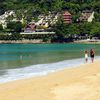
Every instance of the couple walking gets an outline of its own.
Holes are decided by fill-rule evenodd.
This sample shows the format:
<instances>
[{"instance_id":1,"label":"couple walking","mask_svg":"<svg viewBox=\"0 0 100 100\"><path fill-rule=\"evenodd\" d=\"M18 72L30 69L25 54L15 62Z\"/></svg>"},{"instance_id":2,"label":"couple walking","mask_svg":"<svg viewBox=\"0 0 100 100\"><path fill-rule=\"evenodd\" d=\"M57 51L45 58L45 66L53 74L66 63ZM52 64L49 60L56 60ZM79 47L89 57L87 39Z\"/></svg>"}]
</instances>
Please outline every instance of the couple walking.
<instances>
[{"instance_id":1,"label":"couple walking","mask_svg":"<svg viewBox=\"0 0 100 100\"><path fill-rule=\"evenodd\" d=\"M93 49L91 49L90 52L91 61L93 64L94 60L94 53L95 53ZM88 51L85 51L85 60L87 63L88 59Z\"/></svg>"}]
</instances>

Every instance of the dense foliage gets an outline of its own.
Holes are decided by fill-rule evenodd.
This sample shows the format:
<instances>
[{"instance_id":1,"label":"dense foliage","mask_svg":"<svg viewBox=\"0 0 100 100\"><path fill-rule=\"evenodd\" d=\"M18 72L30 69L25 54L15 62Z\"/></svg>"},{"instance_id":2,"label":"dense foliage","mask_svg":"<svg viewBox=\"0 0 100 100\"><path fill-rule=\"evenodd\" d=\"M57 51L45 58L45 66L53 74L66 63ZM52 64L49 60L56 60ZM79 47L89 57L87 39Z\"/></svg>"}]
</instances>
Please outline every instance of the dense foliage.
<instances>
[{"instance_id":1,"label":"dense foliage","mask_svg":"<svg viewBox=\"0 0 100 100\"><path fill-rule=\"evenodd\" d=\"M35 12L39 12L41 13L51 11L58 11L66 9L72 11L70 12L76 13L80 11L78 10L88 9L92 9L99 13L100 13L100 0L0 0L0 13L2 13L7 10L28 10L30 13L32 10L33 14Z\"/></svg>"},{"instance_id":2,"label":"dense foliage","mask_svg":"<svg viewBox=\"0 0 100 100\"><path fill-rule=\"evenodd\" d=\"M7 25L7 29L10 29L11 32L17 32L17 33L21 32L22 28L22 26L21 22L9 22Z\"/></svg>"},{"instance_id":3,"label":"dense foliage","mask_svg":"<svg viewBox=\"0 0 100 100\"><path fill-rule=\"evenodd\" d=\"M100 22L93 22L91 23L86 22L82 23L77 23L69 24L57 23L55 27L54 31L57 33L58 37L65 37L63 38L71 36L74 37L77 35L80 36L87 36L85 37L91 36L89 37L94 36L96 36L100 38Z\"/></svg>"},{"instance_id":4,"label":"dense foliage","mask_svg":"<svg viewBox=\"0 0 100 100\"><path fill-rule=\"evenodd\" d=\"M59 21L55 26L54 30L57 34L58 37L66 37L71 36L75 34L82 35L86 34L90 36L98 36L100 37L100 5L100 0L0 0L0 14L2 14L6 11L10 10L14 10L19 19L22 17L22 12L27 19L27 21L30 21L32 17L35 17L42 13L48 14L47 13L50 11L54 11L59 12L63 10L67 10L70 11L73 16L72 15L73 22L72 24L66 25ZM95 18L93 22L91 23L84 22L82 23L77 23L76 20L79 16L81 12L81 11L86 10L86 9L95 11ZM20 23L17 23L15 26L11 25L16 23L9 23L8 25L8 29L12 30L13 27L14 31L20 32L22 27ZM0 30L2 30L2 26L0 24Z\"/></svg>"}]
</instances>

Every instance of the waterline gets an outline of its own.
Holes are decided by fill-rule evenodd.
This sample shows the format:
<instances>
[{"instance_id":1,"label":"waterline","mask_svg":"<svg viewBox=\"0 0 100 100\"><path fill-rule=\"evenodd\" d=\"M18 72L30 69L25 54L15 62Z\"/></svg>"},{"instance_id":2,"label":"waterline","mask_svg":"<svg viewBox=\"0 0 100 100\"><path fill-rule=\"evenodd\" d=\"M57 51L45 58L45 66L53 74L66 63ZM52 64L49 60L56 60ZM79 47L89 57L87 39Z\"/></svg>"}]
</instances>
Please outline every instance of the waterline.
<instances>
[{"instance_id":1,"label":"waterline","mask_svg":"<svg viewBox=\"0 0 100 100\"><path fill-rule=\"evenodd\" d=\"M80 59L66 60L59 62L53 63L43 64L39 64L25 67L21 68L12 69L0 70L6 73L5 74L0 76L0 83L3 83L12 81L26 78L41 76L46 75L49 73L55 72L61 70L66 69L64 68L69 68L78 67L80 65L85 64L84 58L78 58ZM96 60L100 59L100 56L96 56L98 57L95 57L95 61ZM90 63L90 58L89 61Z\"/></svg>"}]
</instances>

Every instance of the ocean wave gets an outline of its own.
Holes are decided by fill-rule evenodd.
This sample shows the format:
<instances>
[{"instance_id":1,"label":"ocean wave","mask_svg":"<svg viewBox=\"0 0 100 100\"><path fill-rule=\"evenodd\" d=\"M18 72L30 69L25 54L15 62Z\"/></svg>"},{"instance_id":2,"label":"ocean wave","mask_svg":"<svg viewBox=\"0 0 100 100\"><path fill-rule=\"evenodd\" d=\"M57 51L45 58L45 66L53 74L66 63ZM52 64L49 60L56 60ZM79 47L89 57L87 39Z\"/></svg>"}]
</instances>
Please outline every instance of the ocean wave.
<instances>
[{"instance_id":1,"label":"ocean wave","mask_svg":"<svg viewBox=\"0 0 100 100\"><path fill-rule=\"evenodd\" d=\"M4 72L4 74L0 75L0 83L3 83L16 80L27 78L39 76L46 75L49 73L51 73L57 71L62 70L66 68L76 67L82 64L85 64L84 59L85 58L80 58L78 59L66 60L58 62L53 63L43 64L33 65L22 68L12 69L0 70L0 71ZM95 57L95 60L100 59L100 56L96 56L98 57ZM89 61L90 63L90 58Z\"/></svg>"}]
</instances>

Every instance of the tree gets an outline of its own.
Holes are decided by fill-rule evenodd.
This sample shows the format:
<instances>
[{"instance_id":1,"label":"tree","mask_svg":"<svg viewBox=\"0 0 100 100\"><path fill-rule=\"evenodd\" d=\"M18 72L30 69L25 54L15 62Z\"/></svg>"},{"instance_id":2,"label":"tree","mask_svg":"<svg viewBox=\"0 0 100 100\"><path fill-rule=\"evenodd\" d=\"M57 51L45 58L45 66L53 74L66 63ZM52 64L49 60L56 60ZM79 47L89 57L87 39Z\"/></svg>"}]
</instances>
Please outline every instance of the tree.
<instances>
[{"instance_id":1,"label":"tree","mask_svg":"<svg viewBox=\"0 0 100 100\"><path fill-rule=\"evenodd\" d=\"M17 33L21 32L22 28L22 26L21 22L10 22L8 23L7 24L7 30L8 28L10 32L14 32Z\"/></svg>"},{"instance_id":2,"label":"tree","mask_svg":"<svg viewBox=\"0 0 100 100\"><path fill-rule=\"evenodd\" d=\"M16 24L14 30L16 32L21 32L22 28L23 27L21 22L16 22Z\"/></svg>"},{"instance_id":3,"label":"tree","mask_svg":"<svg viewBox=\"0 0 100 100\"><path fill-rule=\"evenodd\" d=\"M3 31L3 27L1 23L0 26L0 31Z\"/></svg>"},{"instance_id":4,"label":"tree","mask_svg":"<svg viewBox=\"0 0 100 100\"><path fill-rule=\"evenodd\" d=\"M9 15L6 19L7 22L9 22L13 20L14 16L12 14L10 17Z\"/></svg>"},{"instance_id":5,"label":"tree","mask_svg":"<svg viewBox=\"0 0 100 100\"><path fill-rule=\"evenodd\" d=\"M100 22L95 22L97 23L94 23L91 29L90 35L91 34L93 36L99 36L100 38Z\"/></svg>"},{"instance_id":6,"label":"tree","mask_svg":"<svg viewBox=\"0 0 100 100\"><path fill-rule=\"evenodd\" d=\"M76 23L72 24L71 24L67 26L70 36L77 35L79 35L79 25Z\"/></svg>"},{"instance_id":7,"label":"tree","mask_svg":"<svg viewBox=\"0 0 100 100\"><path fill-rule=\"evenodd\" d=\"M87 35L85 34L90 35L90 32L92 27L92 23L86 22L82 23L79 23L79 27L80 35Z\"/></svg>"},{"instance_id":8,"label":"tree","mask_svg":"<svg viewBox=\"0 0 100 100\"><path fill-rule=\"evenodd\" d=\"M60 37L64 37L65 35L65 24L64 24L62 19L59 19L59 20L54 27L54 31L55 31L57 36Z\"/></svg>"},{"instance_id":9,"label":"tree","mask_svg":"<svg viewBox=\"0 0 100 100\"><path fill-rule=\"evenodd\" d=\"M95 13L94 15L95 17L95 21L100 21L100 14L99 13Z\"/></svg>"},{"instance_id":10,"label":"tree","mask_svg":"<svg viewBox=\"0 0 100 100\"><path fill-rule=\"evenodd\" d=\"M80 8L79 4L75 4L70 2L63 2L63 4L62 9L67 10L68 10L72 13L74 14L78 12L79 12Z\"/></svg>"},{"instance_id":11,"label":"tree","mask_svg":"<svg viewBox=\"0 0 100 100\"><path fill-rule=\"evenodd\" d=\"M74 14L72 17L72 21L73 23L77 23L78 21L78 19L80 15L80 13L78 14Z\"/></svg>"},{"instance_id":12,"label":"tree","mask_svg":"<svg viewBox=\"0 0 100 100\"><path fill-rule=\"evenodd\" d=\"M56 25L54 29L56 29L53 31L55 31L58 37L64 37L62 38L73 36L75 34L79 34L79 31L78 24L66 24L62 22L64 21L59 21Z\"/></svg>"}]
</instances>

